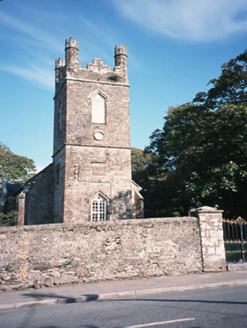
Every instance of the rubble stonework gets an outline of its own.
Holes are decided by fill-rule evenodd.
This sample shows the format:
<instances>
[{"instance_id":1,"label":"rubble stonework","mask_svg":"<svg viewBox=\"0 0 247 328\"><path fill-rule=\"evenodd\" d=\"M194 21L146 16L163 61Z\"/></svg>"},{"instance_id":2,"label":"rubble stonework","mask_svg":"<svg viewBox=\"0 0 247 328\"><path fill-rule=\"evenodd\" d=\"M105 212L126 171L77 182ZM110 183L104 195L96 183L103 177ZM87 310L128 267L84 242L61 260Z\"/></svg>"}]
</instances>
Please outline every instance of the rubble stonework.
<instances>
[{"instance_id":1,"label":"rubble stonework","mask_svg":"<svg viewBox=\"0 0 247 328\"><path fill-rule=\"evenodd\" d=\"M133 278L183 274L201 272L202 268L199 229L195 218L182 217L178 218L145 219L110 222L75 224L60 224L11 227L0 229L0 291L58 285L72 283L78 283L119 279L129 279Z\"/></svg>"}]
</instances>

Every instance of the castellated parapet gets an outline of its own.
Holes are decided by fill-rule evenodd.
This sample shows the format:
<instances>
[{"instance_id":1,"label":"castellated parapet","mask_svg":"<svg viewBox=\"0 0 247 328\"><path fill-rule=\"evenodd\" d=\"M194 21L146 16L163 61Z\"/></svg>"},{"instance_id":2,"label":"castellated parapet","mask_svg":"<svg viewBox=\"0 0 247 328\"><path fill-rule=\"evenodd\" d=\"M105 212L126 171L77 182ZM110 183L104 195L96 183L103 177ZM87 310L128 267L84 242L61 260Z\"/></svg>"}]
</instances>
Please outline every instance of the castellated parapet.
<instances>
[{"instance_id":1,"label":"castellated parapet","mask_svg":"<svg viewBox=\"0 0 247 328\"><path fill-rule=\"evenodd\" d=\"M103 64L103 59L95 58L93 59L93 63L87 64L87 69L92 72L104 74L112 72L111 66Z\"/></svg>"},{"instance_id":2,"label":"castellated parapet","mask_svg":"<svg viewBox=\"0 0 247 328\"><path fill-rule=\"evenodd\" d=\"M127 56L127 47L123 45L119 45L121 46L115 46L115 56L118 55L123 55Z\"/></svg>"},{"instance_id":3,"label":"castellated parapet","mask_svg":"<svg viewBox=\"0 0 247 328\"><path fill-rule=\"evenodd\" d=\"M78 60L79 48L79 44L77 39L71 38L67 38L65 44L65 60L60 58L56 60L55 66L56 76L56 93L60 90L61 86L64 82L65 79L71 79L69 78L77 79L85 81L88 80L92 81L92 80L100 82L98 83L111 84L113 83L118 84L123 84L128 85L127 68L127 50L126 46L122 45L115 47L115 66L113 70L111 66L103 64L103 59L98 58L94 58L92 63L87 64L86 68L83 68L81 63Z\"/></svg>"},{"instance_id":4,"label":"castellated parapet","mask_svg":"<svg viewBox=\"0 0 247 328\"><path fill-rule=\"evenodd\" d=\"M77 39L73 38L69 37L71 38L66 39L65 48L65 50L69 48L77 48L75 49L79 50L79 43Z\"/></svg>"},{"instance_id":5,"label":"castellated parapet","mask_svg":"<svg viewBox=\"0 0 247 328\"><path fill-rule=\"evenodd\" d=\"M61 67L65 66L65 60L60 58L56 60L55 64L55 68L57 69Z\"/></svg>"}]
</instances>

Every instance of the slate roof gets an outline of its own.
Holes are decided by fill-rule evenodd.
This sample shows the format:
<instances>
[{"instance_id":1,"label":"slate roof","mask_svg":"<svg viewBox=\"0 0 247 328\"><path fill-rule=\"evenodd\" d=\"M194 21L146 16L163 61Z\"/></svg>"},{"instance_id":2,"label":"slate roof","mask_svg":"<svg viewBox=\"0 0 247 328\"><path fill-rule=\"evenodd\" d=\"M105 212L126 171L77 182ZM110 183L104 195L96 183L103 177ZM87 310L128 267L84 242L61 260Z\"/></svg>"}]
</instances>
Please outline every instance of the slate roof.
<instances>
[{"instance_id":1,"label":"slate roof","mask_svg":"<svg viewBox=\"0 0 247 328\"><path fill-rule=\"evenodd\" d=\"M21 185L22 187L22 183L6 183L7 195L12 196L10 195L14 195L17 190L20 189Z\"/></svg>"}]
</instances>

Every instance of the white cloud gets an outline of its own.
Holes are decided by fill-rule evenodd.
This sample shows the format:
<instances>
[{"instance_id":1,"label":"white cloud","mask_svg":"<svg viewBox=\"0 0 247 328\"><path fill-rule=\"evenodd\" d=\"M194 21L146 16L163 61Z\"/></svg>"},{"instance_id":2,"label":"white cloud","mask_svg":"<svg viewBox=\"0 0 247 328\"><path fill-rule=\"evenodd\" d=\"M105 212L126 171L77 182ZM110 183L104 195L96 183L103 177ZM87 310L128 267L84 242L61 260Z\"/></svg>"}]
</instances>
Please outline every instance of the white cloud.
<instances>
[{"instance_id":1,"label":"white cloud","mask_svg":"<svg viewBox=\"0 0 247 328\"><path fill-rule=\"evenodd\" d=\"M0 12L0 25L6 29L11 30L15 32L12 36L11 40L12 44L16 44L19 49L23 49L16 56L12 54L11 60L15 59L15 64L13 65L6 62L4 65L0 65L0 70L19 76L29 81L34 82L50 90L54 88L54 77L53 70L48 69L51 66L49 58L41 53L40 50L45 51L46 49L53 50L59 49L56 39L52 34L47 32L31 23L24 20L8 14ZM26 61L33 62L37 62L38 58L40 61L40 65L33 64L24 66Z\"/></svg>"},{"instance_id":2,"label":"white cloud","mask_svg":"<svg viewBox=\"0 0 247 328\"><path fill-rule=\"evenodd\" d=\"M155 0L112 0L113 5L123 16L146 28L171 37L188 40L205 42L218 40L226 38L241 32L247 32L247 0Z\"/></svg>"},{"instance_id":3,"label":"white cloud","mask_svg":"<svg viewBox=\"0 0 247 328\"><path fill-rule=\"evenodd\" d=\"M15 66L5 66L7 65L1 66L0 64L0 70L3 71L17 75L29 81L34 82L35 82L48 89L53 89L54 87L54 75L52 71L50 70L41 69L40 67L33 65L27 68Z\"/></svg>"},{"instance_id":4,"label":"white cloud","mask_svg":"<svg viewBox=\"0 0 247 328\"><path fill-rule=\"evenodd\" d=\"M51 31L47 32L42 28L36 27L34 24L28 23L24 20L20 19L8 14L1 12L0 13L0 27L1 25L8 29L13 30L16 32L16 36L19 37L21 36L22 38L25 36L29 38L29 43L31 42L35 42L36 46L38 44L42 46L46 46L46 48L57 50L59 50L60 46L57 42L57 41L56 37L52 35Z\"/></svg>"}]
</instances>

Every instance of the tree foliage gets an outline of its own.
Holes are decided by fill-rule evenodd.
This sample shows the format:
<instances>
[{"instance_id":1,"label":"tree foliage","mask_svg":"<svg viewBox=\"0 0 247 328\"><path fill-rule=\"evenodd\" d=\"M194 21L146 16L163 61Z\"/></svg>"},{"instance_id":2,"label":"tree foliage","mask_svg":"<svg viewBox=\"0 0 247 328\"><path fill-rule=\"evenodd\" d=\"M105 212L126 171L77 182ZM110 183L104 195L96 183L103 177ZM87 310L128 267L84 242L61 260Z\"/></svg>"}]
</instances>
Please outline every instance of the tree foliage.
<instances>
[{"instance_id":1,"label":"tree foliage","mask_svg":"<svg viewBox=\"0 0 247 328\"><path fill-rule=\"evenodd\" d=\"M156 216L160 213L167 216L175 214L186 215L189 209L205 205L223 208L227 217L240 216L247 216L247 93L247 53L246 51L222 66L222 72L219 78L209 81L213 86L208 92L198 93L193 102L170 108L164 124L163 129L154 131L151 137L150 145L146 148L147 152L153 154L157 168L157 173L148 177L153 179L150 189L153 198L162 201L162 206L154 202L148 210ZM153 161L151 167L156 166Z\"/></svg>"},{"instance_id":2,"label":"tree foliage","mask_svg":"<svg viewBox=\"0 0 247 328\"><path fill-rule=\"evenodd\" d=\"M3 181L14 182L25 181L27 180L34 175L35 169L36 169L33 160L26 157L14 154L7 146L0 142L0 185Z\"/></svg>"},{"instance_id":3,"label":"tree foliage","mask_svg":"<svg viewBox=\"0 0 247 328\"><path fill-rule=\"evenodd\" d=\"M176 209L177 204L173 201L176 197L174 194L174 189L173 187L175 183L176 177L169 172L166 167L162 165L161 157L156 155L155 153L147 150L144 151L140 149L132 148L132 176L133 180L139 184L142 188L141 192L144 198L145 208L145 217L171 216L175 216L180 214L177 208ZM165 191L164 190L164 186L166 186Z\"/></svg>"},{"instance_id":4,"label":"tree foliage","mask_svg":"<svg viewBox=\"0 0 247 328\"><path fill-rule=\"evenodd\" d=\"M247 50L246 50L235 58L230 60L226 63L222 65L222 72L219 78L214 78L208 82L214 86L207 92L200 92L195 96L194 102L199 102L206 106L207 108L212 109L219 108L220 105L229 103L234 104L238 104L247 103Z\"/></svg>"},{"instance_id":5,"label":"tree foliage","mask_svg":"<svg viewBox=\"0 0 247 328\"><path fill-rule=\"evenodd\" d=\"M6 213L0 213L0 227L5 226L13 226L17 225L18 217L18 212L16 211L12 211L5 214Z\"/></svg>"}]
</instances>

